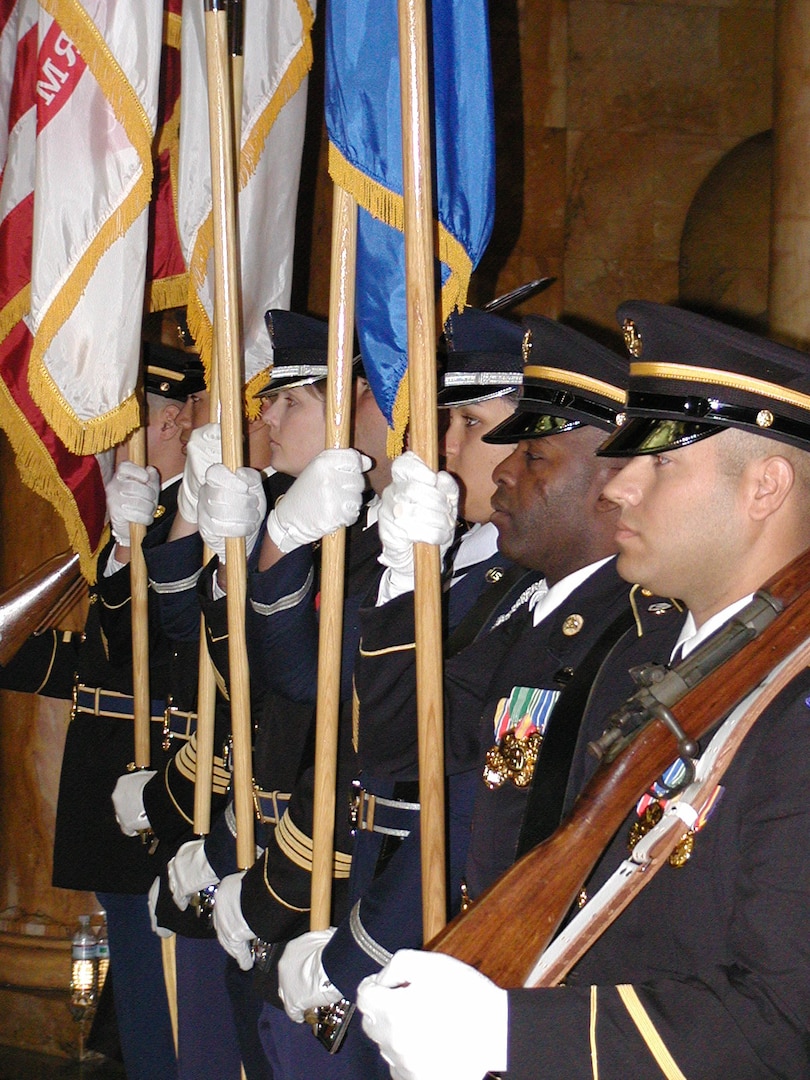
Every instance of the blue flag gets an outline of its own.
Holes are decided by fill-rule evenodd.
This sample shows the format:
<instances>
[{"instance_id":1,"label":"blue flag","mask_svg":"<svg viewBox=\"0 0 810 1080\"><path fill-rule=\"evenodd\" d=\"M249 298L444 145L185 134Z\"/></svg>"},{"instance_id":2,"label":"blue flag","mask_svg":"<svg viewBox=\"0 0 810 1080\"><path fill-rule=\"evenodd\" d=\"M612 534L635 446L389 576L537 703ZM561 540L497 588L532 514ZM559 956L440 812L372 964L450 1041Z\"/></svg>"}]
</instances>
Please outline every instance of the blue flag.
<instances>
[{"instance_id":1,"label":"blue flag","mask_svg":"<svg viewBox=\"0 0 810 1080\"><path fill-rule=\"evenodd\" d=\"M396 0L329 0L327 11L326 119L329 138L330 176L358 202L358 231L356 325L367 374L377 401L394 431L394 442L400 445L408 419L407 393L402 387L407 365L407 346L401 110ZM487 0L432 0L432 38L429 42L433 188L435 214L438 220L437 274L441 281L442 320L465 302L470 276L489 242L494 214L494 133Z\"/></svg>"}]
</instances>

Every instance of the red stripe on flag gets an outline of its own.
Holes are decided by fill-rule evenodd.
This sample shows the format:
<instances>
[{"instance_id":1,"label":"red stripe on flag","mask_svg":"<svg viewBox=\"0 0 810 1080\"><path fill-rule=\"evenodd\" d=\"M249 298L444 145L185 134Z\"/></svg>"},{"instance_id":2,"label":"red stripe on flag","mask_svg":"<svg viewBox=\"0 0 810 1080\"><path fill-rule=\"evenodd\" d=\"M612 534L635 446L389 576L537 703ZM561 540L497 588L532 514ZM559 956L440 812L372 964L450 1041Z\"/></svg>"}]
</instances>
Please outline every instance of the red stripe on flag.
<instances>
[{"instance_id":1,"label":"red stripe on flag","mask_svg":"<svg viewBox=\"0 0 810 1080\"><path fill-rule=\"evenodd\" d=\"M34 196L32 192L0 221L0 309L16 296L20 290L30 283L30 275L33 233L33 212Z\"/></svg>"},{"instance_id":2,"label":"red stripe on flag","mask_svg":"<svg viewBox=\"0 0 810 1080\"><path fill-rule=\"evenodd\" d=\"M53 22L42 43L39 53L39 77L36 88L37 100L37 131L38 135L68 101L86 67L85 63L74 45L57 24Z\"/></svg>"},{"instance_id":3,"label":"red stripe on flag","mask_svg":"<svg viewBox=\"0 0 810 1080\"><path fill-rule=\"evenodd\" d=\"M149 208L147 267L146 276L150 283L185 275L186 267L178 232L175 209L176 197L172 184L171 156L178 151L176 146L164 146L154 160L153 198ZM157 144L162 145L163 133L178 108L181 89L181 62L179 50L169 46L164 40L161 56L161 71L158 115L159 134ZM174 3L167 2L165 10L170 11L174 8L179 15L179 0Z\"/></svg>"},{"instance_id":4,"label":"red stripe on flag","mask_svg":"<svg viewBox=\"0 0 810 1080\"><path fill-rule=\"evenodd\" d=\"M177 229L170 169L170 151L163 152L155 162L156 193L149 209L150 216L149 243L147 259L147 276L150 281L156 281L184 274L186 269Z\"/></svg>"},{"instance_id":5,"label":"red stripe on flag","mask_svg":"<svg viewBox=\"0 0 810 1080\"><path fill-rule=\"evenodd\" d=\"M38 69L37 62L37 25L35 24L18 42L16 53L14 79L9 108L9 130L10 132L22 116L36 104L36 90Z\"/></svg>"},{"instance_id":6,"label":"red stripe on flag","mask_svg":"<svg viewBox=\"0 0 810 1080\"><path fill-rule=\"evenodd\" d=\"M103 531L106 506L104 489L98 463L94 456L77 456L68 451L49 426L31 397L28 388L28 365L33 340L26 324L20 321L0 346L0 374L27 423L52 460L56 471L73 495L87 533L91 552L97 549ZM24 467L21 472L25 481L26 477Z\"/></svg>"},{"instance_id":7,"label":"red stripe on flag","mask_svg":"<svg viewBox=\"0 0 810 1080\"><path fill-rule=\"evenodd\" d=\"M9 19L13 13L16 6L17 6L18 0L0 0L0 35L4 31Z\"/></svg>"}]
</instances>

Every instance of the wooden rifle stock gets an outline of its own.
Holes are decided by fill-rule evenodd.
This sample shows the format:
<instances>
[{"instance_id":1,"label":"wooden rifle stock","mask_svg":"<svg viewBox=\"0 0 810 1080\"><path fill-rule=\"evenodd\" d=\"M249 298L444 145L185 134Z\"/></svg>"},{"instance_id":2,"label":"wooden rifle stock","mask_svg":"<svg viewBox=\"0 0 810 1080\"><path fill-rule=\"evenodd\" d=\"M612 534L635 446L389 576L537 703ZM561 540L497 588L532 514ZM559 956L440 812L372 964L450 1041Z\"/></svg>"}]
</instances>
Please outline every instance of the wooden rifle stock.
<instances>
[{"instance_id":1,"label":"wooden rifle stock","mask_svg":"<svg viewBox=\"0 0 810 1080\"><path fill-rule=\"evenodd\" d=\"M84 587L79 566L79 555L71 551L66 551L48 559L0 595L0 665L8 664L28 637L54 625L53 621L67 610L66 601L78 599L77 583Z\"/></svg>"},{"instance_id":2,"label":"wooden rifle stock","mask_svg":"<svg viewBox=\"0 0 810 1080\"><path fill-rule=\"evenodd\" d=\"M569 817L550 838L532 849L490 886L467 912L458 916L426 945L427 949L447 953L477 968L503 988L520 988L572 905L592 869L637 800L679 754L671 730L649 713L650 722L643 726L611 764L604 760L577 800ZM772 577L758 593L779 614L755 637L684 693L669 709L688 739L699 740L755 687L810 634L810 550ZM696 668L694 658L710 649L713 638L675 669Z\"/></svg>"}]
</instances>

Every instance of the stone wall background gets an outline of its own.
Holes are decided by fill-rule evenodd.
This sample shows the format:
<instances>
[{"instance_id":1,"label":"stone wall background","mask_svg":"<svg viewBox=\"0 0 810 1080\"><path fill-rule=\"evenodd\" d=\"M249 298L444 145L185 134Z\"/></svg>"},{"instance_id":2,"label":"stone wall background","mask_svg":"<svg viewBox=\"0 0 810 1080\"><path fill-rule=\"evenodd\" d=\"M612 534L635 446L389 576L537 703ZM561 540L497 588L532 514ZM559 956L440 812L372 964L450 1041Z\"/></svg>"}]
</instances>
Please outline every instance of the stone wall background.
<instances>
[{"instance_id":1,"label":"stone wall background","mask_svg":"<svg viewBox=\"0 0 810 1080\"><path fill-rule=\"evenodd\" d=\"M712 0L672 3L640 0L500 0L491 4L493 64L495 74L498 160L496 225L492 241L475 276L470 300L478 304L534 277L551 274L559 279L552 289L530 301L520 310L567 317L612 332L616 305L631 297L669 302L682 298L709 308L731 308L756 318L766 309L770 197L770 144L766 136L748 147L748 158L727 169L721 164L748 140L771 129L775 0ZM310 253L301 248L296 256L306 269L306 288L297 297L309 310L327 314L330 186L324 182L325 158L321 146L316 194L311 210ZM702 210L689 218L698 194Z\"/></svg>"}]
</instances>

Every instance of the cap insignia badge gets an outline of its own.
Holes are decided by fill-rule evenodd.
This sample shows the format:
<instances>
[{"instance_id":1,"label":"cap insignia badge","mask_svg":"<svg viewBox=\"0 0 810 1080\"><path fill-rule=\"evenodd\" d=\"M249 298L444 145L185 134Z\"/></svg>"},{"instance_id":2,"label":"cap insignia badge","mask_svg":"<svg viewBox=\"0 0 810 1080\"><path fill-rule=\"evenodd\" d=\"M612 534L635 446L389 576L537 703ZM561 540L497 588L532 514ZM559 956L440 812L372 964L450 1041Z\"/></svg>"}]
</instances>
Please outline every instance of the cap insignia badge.
<instances>
[{"instance_id":1,"label":"cap insignia badge","mask_svg":"<svg viewBox=\"0 0 810 1080\"><path fill-rule=\"evenodd\" d=\"M624 320L623 327L625 345L629 353L636 358L640 358L642 354L642 339L641 334L637 329L634 321L628 318Z\"/></svg>"}]
</instances>

